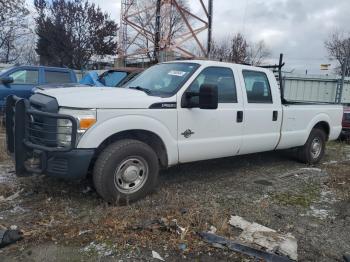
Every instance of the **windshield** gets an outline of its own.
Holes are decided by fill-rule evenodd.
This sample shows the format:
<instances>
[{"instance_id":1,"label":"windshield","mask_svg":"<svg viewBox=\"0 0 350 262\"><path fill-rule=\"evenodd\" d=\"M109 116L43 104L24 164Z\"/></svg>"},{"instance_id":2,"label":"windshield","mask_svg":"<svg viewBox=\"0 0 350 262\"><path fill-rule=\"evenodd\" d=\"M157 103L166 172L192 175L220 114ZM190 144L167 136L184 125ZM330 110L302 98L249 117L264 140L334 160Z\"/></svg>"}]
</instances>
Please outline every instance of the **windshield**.
<instances>
[{"instance_id":1,"label":"windshield","mask_svg":"<svg viewBox=\"0 0 350 262\"><path fill-rule=\"evenodd\" d=\"M13 68L14 67L7 67L9 68L5 68L0 71L0 75L1 75L5 74Z\"/></svg>"},{"instance_id":2,"label":"windshield","mask_svg":"<svg viewBox=\"0 0 350 262\"><path fill-rule=\"evenodd\" d=\"M159 64L151 67L145 71L137 77L127 83L124 87L127 88L136 88L140 90L146 90L149 95L159 96L164 97L168 97L174 95L178 90L188 79L196 70L200 65L193 63L165 63L163 64Z\"/></svg>"},{"instance_id":3,"label":"windshield","mask_svg":"<svg viewBox=\"0 0 350 262\"><path fill-rule=\"evenodd\" d=\"M123 79L127 77L127 73L126 72L116 71L110 71L105 74L102 75L99 80L103 84L108 87L114 87L118 86Z\"/></svg>"}]
</instances>

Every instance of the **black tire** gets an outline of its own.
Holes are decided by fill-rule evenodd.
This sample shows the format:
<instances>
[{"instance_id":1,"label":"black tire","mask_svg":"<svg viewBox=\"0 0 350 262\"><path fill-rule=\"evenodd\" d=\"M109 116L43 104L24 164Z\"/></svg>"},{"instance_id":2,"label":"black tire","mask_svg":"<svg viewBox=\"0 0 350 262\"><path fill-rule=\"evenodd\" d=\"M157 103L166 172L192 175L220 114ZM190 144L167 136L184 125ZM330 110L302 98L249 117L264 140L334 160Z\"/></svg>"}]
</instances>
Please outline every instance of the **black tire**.
<instances>
[{"instance_id":1,"label":"black tire","mask_svg":"<svg viewBox=\"0 0 350 262\"><path fill-rule=\"evenodd\" d=\"M325 152L326 142L326 135L324 131L320 129L314 128L311 132L307 141L304 146L298 148L298 158L300 162L307 164L317 164L323 157ZM320 150L321 151L317 154L314 153L313 144L315 140L319 141L321 146Z\"/></svg>"},{"instance_id":2,"label":"black tire","mask_svg":"<svg viewBox=\"0 0 350 262\"><path fill-rule=\"evenodd\" d=\"M105 200L112 203L125 204L139 200L155 189L158 180L159 166L158 158L155 151L148 145L138 140L126 139L114 143L105 148L98 158L95 164L93 174L93 180L97 193ZM133 168L137 170L130 170L132 176L143 179L143 183L139 183L139 186L134 188L130 187L133 183L123 178L129 168ZM126 186L131 190L138 188L138 190L134 192L124 192L127 191ZM136 168L140 166L145 168L139 170ZM119 173L124 174L118 179ZM117 172L120 170L124 170L124 172ZM137 181L133 184L137 185Z\"/></svg>"}]
</instances>

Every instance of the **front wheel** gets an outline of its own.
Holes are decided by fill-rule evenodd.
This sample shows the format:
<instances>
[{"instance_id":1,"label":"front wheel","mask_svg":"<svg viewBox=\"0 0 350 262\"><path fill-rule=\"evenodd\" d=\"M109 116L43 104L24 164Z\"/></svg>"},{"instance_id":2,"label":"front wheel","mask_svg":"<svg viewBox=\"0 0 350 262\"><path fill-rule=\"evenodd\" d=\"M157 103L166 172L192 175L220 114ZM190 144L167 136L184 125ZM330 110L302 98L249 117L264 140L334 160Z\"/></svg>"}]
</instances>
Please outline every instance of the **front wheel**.
<instances>
[{"instance_id":1,"label":"front wheel","mask_svg":"<svg viewBox=\"0 0 350 262\"><path fill-rule=\"evenodd\" d=\"M319 162L323 157L325 152L326 142L326 135L324 131L320 129L313 129L310 134L308 139L304 146L298 148L298 156L299 160L303 163L310 164L315 164Z\"/></svg>"},{"instance_id":2,"label":"front wheel","mask_svg":"<svg viewBox=\"0 0 350 262\"><path fill-rule=\"evenodd\" d=\"M138 200L152 191L156 186L158 178L159 166L158 157L152 148L148 145L138 140L126 139L114 143L108 146L99 156L95 164L93 175L94 184L97 191L105 200L109 202L125 204L126 203Z\"/></svg>"}]
</instances>

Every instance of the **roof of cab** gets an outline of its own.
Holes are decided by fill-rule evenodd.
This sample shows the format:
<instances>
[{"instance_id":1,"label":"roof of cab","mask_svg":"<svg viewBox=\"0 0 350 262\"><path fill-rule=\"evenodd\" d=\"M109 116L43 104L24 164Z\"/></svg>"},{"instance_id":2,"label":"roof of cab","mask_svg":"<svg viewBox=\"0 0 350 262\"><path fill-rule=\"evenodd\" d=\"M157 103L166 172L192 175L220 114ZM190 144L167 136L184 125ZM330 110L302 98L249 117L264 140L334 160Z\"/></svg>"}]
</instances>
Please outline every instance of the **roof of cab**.
<instances>
[{"instance_id":1,"label":"roof of cab","mask_svg":"<svg viewBox=\"0 0 350 262\"><path fill-rule=\"evenodd\" d=\"M173 62L180 63L194 63L199 64L203 66L221 66L233 67L231 66L241 69L252 70L264 72L271 72L270 70L262 67L258 67L249 65L238 64L234 63L217 61L213 60L177 60L173 61L165 62L167 63L175 63Z\"/></svg>"},{"instance_id":2,"label":"roof of cab","mask_svg":"<svg viewBox=\"0 0 350 262\"><path fill-rule=\"evenodd\" d=\"M72 69L63 67L56 67L46 66L26 65L19 65L17 66L13 66L10 68L20 68L18 69L24 68L39 69L41 68L53 70L58 70L60 71L64 70L68 71L72 71Z\"/></svg>"}]
</instances>

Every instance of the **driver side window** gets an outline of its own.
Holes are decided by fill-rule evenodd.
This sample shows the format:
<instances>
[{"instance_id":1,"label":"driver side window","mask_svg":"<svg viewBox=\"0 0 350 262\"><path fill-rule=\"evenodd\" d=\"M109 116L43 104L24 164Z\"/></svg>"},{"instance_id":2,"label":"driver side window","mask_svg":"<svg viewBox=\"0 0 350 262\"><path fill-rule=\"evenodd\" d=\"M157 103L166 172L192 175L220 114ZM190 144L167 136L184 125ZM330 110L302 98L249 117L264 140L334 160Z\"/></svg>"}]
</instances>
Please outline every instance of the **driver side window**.
<instances>
[{"instance_id":1,"label":"driver side window","mask_svg":"<svg viewBox=\"0 0 350 262\"><path fill-rule=\"evenodd\" d=\"M207 84L216 85L218 89L218 103L237 103L237 96L235 82L233 73L230 68L220 67L208 67L203 70L189 87L188 92L199 93L200 88L203 84ZM193 97L191 102L198 103L198 97Z\"/></svg>"},{"instance_id":2,"label":"driver side window","mask_svg":"<svg viewBox=\"0 0 350 262\"><path fill-rule=\"evenodd\" d=\"M8 76L13 78L13 83L11 84L27 84L31 85L34 84L38 84L38 77L39 75L37 70L19 70L10 74L10 75Z\"/></svg>"}]
</instances>

